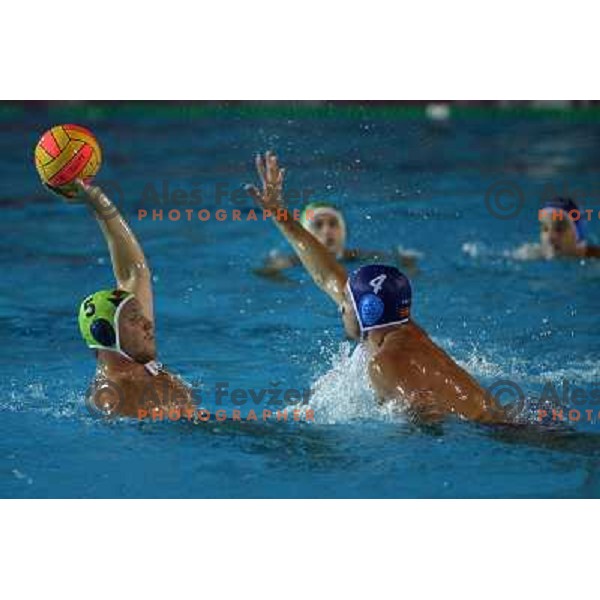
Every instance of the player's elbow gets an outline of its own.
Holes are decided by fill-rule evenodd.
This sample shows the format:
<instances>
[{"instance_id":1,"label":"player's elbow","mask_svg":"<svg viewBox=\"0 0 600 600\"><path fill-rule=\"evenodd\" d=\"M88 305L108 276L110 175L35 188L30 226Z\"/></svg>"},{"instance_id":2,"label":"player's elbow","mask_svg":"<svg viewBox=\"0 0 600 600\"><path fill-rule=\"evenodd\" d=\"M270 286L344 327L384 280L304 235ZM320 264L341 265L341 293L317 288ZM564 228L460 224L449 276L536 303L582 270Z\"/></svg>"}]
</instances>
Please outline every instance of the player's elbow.
<instances>
[{"instance_id":1,"label":"player's elbow","mask_svg":"<svg viewBox=\"0 0 600 600\"><path fill-rule=\"evenodd\" d=\"M141 263L130 266L126 275L120 283L124 289L136 289L142 286L151 285L152 275L148 265L144 262Z\"/></svg>"},{"instance_id":2,"label":"player's elbow","mask_svg":"<svg viewBox=\"0 0 600 600\"><path fill-rule=\"evenodd\" d=\"M137 261L135 261L131 266L131 270L134 277L141 278L151 278L151 272L147 262L144 257Z\"/></svg>"}]
</instances>

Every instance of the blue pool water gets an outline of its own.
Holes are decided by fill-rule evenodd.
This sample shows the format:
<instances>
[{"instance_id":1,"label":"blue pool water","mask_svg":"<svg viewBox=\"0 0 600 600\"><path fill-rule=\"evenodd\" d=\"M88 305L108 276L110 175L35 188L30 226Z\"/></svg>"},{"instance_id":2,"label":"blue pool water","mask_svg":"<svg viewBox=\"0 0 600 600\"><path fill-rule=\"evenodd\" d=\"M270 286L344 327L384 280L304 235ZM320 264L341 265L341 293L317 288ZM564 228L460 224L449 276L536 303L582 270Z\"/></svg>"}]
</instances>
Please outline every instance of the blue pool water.
<instances>
[{"instance_id":1,"label":"blue pool water","mask_svg":"<svg viewBox=\"0 0 600 600\"><path fill-rule=\"evenodd\" d=\"M0 252L0 497L596 497L600 495L600 424L578 422L569 430L501 430L448 421L440 431L423 431L375 409L351 345L344 341L336 309L297 268L284 282L267 280L252 273L271 249L286 249L270 222L137 220L137 208L175 208L148 199L147 186L202 190L203 201L192 206L215 211L217 183L231 191L254 179L253 156L257 150L276 149L288 171L288 185L336 201L347 214L351 246L390 251L399 246L420 253L417 273L412 276L415 319L484 385L510 378L534 399L547 381L568 380L587 389L598 382L600 262L520 261L510 253L537 237L536 200L548 183L599 189L600 125L592 121L533 115L460 115L441 125L413 115L297 111L253 114L224 108L209 112L144 108L114 110L59 106L0 111L0 201L2 205ZM79 337L75 314L82 296L113 283L107 251L97 225L85 208L63 204L43 191L31 162L32 147L46 127L63 121L91 127L104 147L104 164L99 180L122 188L114 196L141 241L153 270L160 359L203 392L206 406L216 406L211 392L217 382L228 382L230 389L303 388L314 386L315 423L145 423L98 420L87 412L83 398L94 369L93 358ZM520 187L528 203L515 219L493 219L485 205L486 190L499 179ZM597 219L588 226L592 235L600 230Z\"/></svg>"}]
</instances>

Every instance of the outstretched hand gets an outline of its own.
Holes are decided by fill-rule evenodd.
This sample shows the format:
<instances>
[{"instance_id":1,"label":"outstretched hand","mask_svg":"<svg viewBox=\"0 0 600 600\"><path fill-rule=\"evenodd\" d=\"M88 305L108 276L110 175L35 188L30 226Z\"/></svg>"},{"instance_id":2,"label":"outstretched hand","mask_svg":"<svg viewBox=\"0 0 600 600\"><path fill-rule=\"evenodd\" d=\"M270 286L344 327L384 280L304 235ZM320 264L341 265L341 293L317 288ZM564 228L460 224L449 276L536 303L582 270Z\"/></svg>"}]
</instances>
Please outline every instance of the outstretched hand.
<instances>
[{"instance_id":1,"label":"outstretched hand","mask_svg":"<svg viewBox=\"0 0 600 600\"><path fill-rule=\"evenodd\" d=\"M252 184L245 187L249 193L263 209L273 211L284 208L284 204L282 195L285 170L279 167L276 155L267 150L263 158L259 153L256 157L256 166L261 181L262 191Z\"/></svg>"}]
</instances>

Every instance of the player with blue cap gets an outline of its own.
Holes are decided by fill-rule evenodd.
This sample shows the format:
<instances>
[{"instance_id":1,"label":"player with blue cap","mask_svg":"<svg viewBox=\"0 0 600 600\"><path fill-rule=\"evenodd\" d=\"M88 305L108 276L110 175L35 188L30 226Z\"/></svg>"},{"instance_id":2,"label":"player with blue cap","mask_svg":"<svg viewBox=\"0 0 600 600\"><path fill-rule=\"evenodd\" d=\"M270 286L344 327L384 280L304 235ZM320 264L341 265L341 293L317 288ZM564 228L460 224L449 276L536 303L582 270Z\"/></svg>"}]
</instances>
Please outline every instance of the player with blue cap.
<instances>
[{"instance_id":1,"label":"player with blue cap","mask_svg":"<svg viewBox=\"0 0 600 600\"><path fill-rule=\"evenodd\" d=\"M540 247L542 255L546 258L563 257L595 258L600 257L600 247L588 244L584 223L587 211L582 211L572 199L567 197L556 197L544 203L543 207L539 210L540 230Z\"/></svg>"},{"instance_id":2,"label":"player with blue cap","mask_svg":"<svg viewBox=\"0 0 600 600\"><path fill-rule=\"evenodd\" d=\"M348 276L344 267L315 236L293 220L274 220L275 224L294 249L298 257L315 282L339 306L346 333L350 338L360 340L369 356L368 366L370 379L379 400L401 408L419 421L435 421L452 414L460 417L483 422L506 422L507 417L504 411L492 397L421 329L411 318L412 289L408 278L395 267L382 264L372 264L361 267ZM257 167L263 189L252 187L250 191L261 207L276 214L278 209L285 209L282 192L284 172L279 166L276 156L269 152L263 157L257 157Z\"/></svg>"},{"instance_id":3,"label":"player with blue cap","mask_svg":"<svg viewBox=\"0 0 600 600\"><path fill-rule=\"evenodd\" d=\"M405 323L409 320L412 295L410 283L407 277L396 268L392 266L372 264L360 268L352 273L348 279L346 284L359 325L362 334L372 330L393 325L400 325Z\"/></svg>"}]
</instances>

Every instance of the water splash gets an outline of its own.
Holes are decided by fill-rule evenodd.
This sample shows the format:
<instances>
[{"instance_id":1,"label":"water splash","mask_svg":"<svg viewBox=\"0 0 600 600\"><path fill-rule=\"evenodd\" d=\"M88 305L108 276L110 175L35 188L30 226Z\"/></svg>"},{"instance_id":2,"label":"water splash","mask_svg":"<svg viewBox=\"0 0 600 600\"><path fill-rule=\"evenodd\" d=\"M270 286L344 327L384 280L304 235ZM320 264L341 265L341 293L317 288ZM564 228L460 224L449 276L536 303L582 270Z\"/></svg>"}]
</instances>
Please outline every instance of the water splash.
<instances>
[{"instance_id":1,"label":"water splash","mask_svg":"<svg viewBox=\"0 0 600 600\"><path fill-rule=\"evenodd\" d=\"M314 411L314 421L318 424L333 424L346 423L354 421L391 420L398 421L397 409L393 414L389 407L378 405L374 391L370 383L367 366L367 354L361 344L352 350L353 343L344 342L339 345L336 353L328 357L332 364L331 369L317 378L312 387L311 401L308 407Z\"/></svg>"},{"instance_id":2,"label":"water splash","mask_svg":"<svg viewBox=\"0 0 600 600\"><path fill-rule=\"evenodd\" d=\"M545 256L540 245L535 243L526 243L515 249L503 251L503 256L516 260L525 261L546 259L549 257Z\"/></svg>"},{"instance_id":3,"label":"water splash","mask_svg":"<svg viewBox=\"0 0 600 600\"><path fill-rule=\"evenodd\" d=\"M472 258L477 258L483 255L489 254L489 250L487 249L485 245L479 242L466 242L462 244L461 249L463 253Z\"/></svg>"},{"instance_id":4,"label":"water splash","mask_svg":"<svg viewBox=\"0 0 600 600\"><path fill-rule=\"evenodd\" d=\"M462 244L461 249L462 253L473 259L511 259L517 261L533 261L545 259L547 258L542 251L541 246L536 243L525 243L516 248L500 250L493 249L478 241L466 242Z\"/></svg>"}]
</instances>

